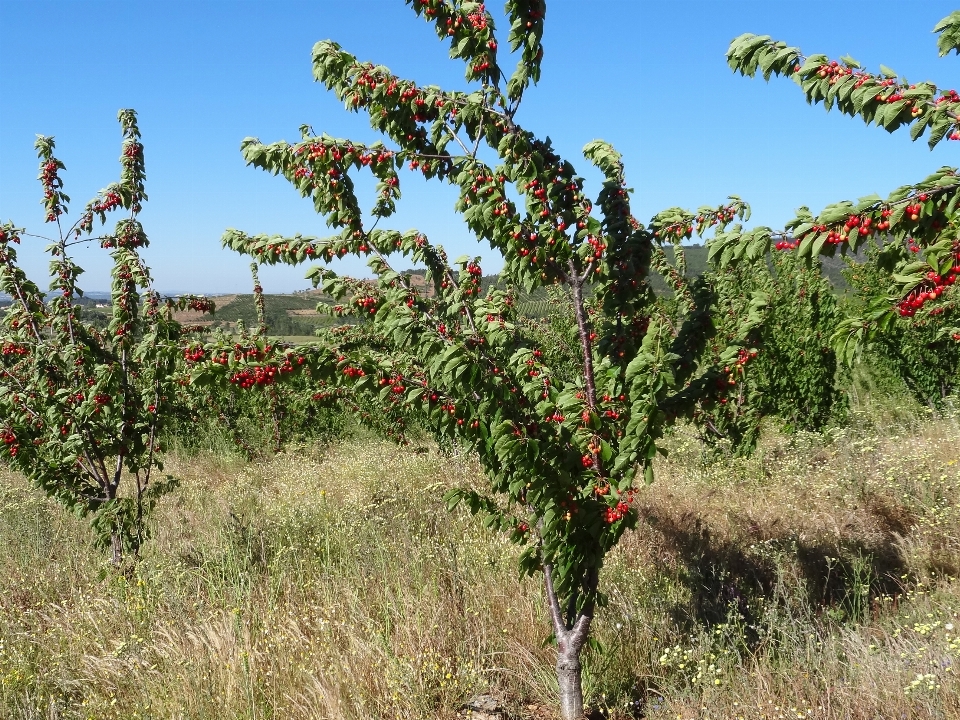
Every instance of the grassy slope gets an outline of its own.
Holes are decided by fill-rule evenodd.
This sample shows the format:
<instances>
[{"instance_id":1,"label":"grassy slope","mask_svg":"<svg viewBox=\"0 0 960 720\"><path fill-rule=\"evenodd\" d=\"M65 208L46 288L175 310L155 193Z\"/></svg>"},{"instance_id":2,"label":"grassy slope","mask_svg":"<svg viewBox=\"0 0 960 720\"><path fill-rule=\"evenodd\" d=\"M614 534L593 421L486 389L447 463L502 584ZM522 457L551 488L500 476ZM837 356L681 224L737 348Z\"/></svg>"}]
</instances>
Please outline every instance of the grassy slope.
<instances>
[{"instance_id":1,"label":"grassy slope","mask_svg":"<svg viewBox=\"0 0 960 720\"><path fill-rule=\"evenodd\" d=\"M548 718L555 689L540 586L515 576L516 549L464 514L447 515L440 500L445 487L477 481L477 467L466 458L411 452L363 438L319 450L297 451L255 465L209 456L171 459L166 469L183 479L183 487L159 509L157 529L141 565L127 578L100 574L102 559L89 549L87 529L11 476L0 477L0 718L454 718L462 702L483 691L505 698L519 718ZM696 442L679 432L654 484L639 494L643 521L610 559L602 580L611 600L595 626L605 652L589 654L584 681L591 699L614 717L682 718L960 718L960 616L957 420L930 420L899 429L855 415L853 430L826 437L769 435L754 459L706 463Z\"/></svg>"},{"instance_id":2,"label":"grassy slope","mask_svg":"<svg viewBox=\"0 0 960 720\"><path fill-rule=\"evenodd\" d=\"M265 318L272 334L281 335L312 336L314 328L333 324L332 319L326 316L316 315L303 315L291 316L287 311L314 311L320 299L317 295L296 294L292 295L282 295L264 294ZM256 310L252 294L231 296L230 302L218 307L213 320L223 323L235 324L240 319L249 328L255 327L257 321Z\"/></svg>"}]
</instances>

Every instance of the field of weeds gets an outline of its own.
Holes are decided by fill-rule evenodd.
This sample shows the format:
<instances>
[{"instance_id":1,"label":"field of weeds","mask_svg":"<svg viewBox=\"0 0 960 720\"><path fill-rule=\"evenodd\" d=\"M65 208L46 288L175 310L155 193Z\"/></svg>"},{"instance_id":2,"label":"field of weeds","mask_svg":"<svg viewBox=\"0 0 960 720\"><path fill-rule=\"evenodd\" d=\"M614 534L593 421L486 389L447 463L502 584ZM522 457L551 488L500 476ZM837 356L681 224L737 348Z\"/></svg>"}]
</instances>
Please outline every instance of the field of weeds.
<instances>
[{"instance_id":1,"label":"field of weeds","mask_svg":"<svg viewBox=\"0 0 960 720\"><path fill-rule=\"evenodd\" d=\"M516 574L517 548L464 513L447 514L441 498L447 487L482 481L471 459L425 447L413 452L366 439L295 451L253 465L210 455L171 457L166 470L182 479L181 489L164 500L142 562L128 576L113 573L90 547L88 529L12 475L0 475L0 718L403 719L462 717L462 704L481 693L498 697L513 718L552 718L556 684L541 586ZM614 718L960 718L960 428L956 419L932 418L880 427L854 415L848 429L823 436L770 433L750 460L709 455L681 428L670 440L672 453L657 469L657 483L640 491L641 523L609 558L601 585L608 595L585 666L585 690L598 715Z\"/></svg>"}]
</instances>

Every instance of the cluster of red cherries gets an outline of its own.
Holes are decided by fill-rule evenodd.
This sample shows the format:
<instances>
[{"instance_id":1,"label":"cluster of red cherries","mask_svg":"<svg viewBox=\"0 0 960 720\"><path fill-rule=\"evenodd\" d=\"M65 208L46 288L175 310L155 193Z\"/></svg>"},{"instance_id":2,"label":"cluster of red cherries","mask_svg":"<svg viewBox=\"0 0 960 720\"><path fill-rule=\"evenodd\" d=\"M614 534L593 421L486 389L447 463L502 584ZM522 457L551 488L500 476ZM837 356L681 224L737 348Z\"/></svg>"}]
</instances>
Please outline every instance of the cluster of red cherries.
<instances>
[{"instance_id":1,"label":"cluster of red cherries","mask_svg":"<svg viewBox=\"0 0 960 720\"><path fill-rule=\"evenodd\" d=\"M16 437L11 430L6 430L0 431L0 441L2 441L7 448L7 450L11 456L16 456L18 452L19 448Z\"/></svg>"},{"instance_id":2,"label":"cluster of red cherries","mask_svg":"<svg viewBox=\"0 0 960 720\"><path fill-rule=\"evenodd\" d=\"M377 310L377 301L374 297L366 296L357 296L352 302L361 310L369 313L370 314L375 314Z\"/></svg>"},{"instance_id":3,"label":"cluster of red cherries","mask_svg":"<svg viewBox=\"0 0 960 720\"><path fill-rule=\"evenodd\" d=\"M916 89L916 85L901 84L895 78L886 78L879 80L876 76L864 71L854 72L853 68L842 65L836 61L818 66L816 72L817 76L824 79L828 78L831 85L836 84L841 78L852 75L857 78L852 89L857 89L870 79L877 80L881 90L874 97L874 101L889 104L904 100L904 91ZM960 102L960 96L953 90L947 90L933 102L937 106L944 102L953 103ZM903 107L911 107L911 116L916 117L922 114L923 108L921 104L916 104L914 100L907 99ZM798 73L801 69L798 64L794 69ZM951 136L951 139L960 139L960 134L955 138Z\"/></svg>"},{"instance_id":4,"label":"cluster of red cherries","mask_svg":"<svg viewBox=\"0 0 960 720\"><path fill-rule=\"evenodd\" d=\"M122 198L116 193L111 191L105 194L102 200L96 200L92 202L78 225L76 232L77 237L84 230L88 231L92 230L94 213L104 214L114 209L122 204Z\"/></svg>"},{"instance_id":5,"label":"cluster of red cherries","mask_svg":"<svg viewBox=\"0 0 960 720\"><path fill-rule=\"evenodd\" d=\"M365 371L361 368L356 368L352 366L348 366L344 368L343 373L347 378L361 377L365 376Z\"/></svg>"},{"instance_id":6,"label":"cluster of red cherries","mask_svg":"<svg viewBox=\"0 0 960 720\"><path fill-rule=\"evenodd\" d=\"M401 394L405 391L405 387L403 384L403 378L398 375L394 375L389 378L385 377L380 379L378 384L381 386L391 386L391 392L397 395Z\"/></svg>"},{"instance_id":7,"label":"cluster of red cherries","mask_svg":"<svg viewBox=\"0 0 960 720\"><path fill-rule=\"evenodd\" d=\"M3 344L0 348L0 354L7 356L13 355L18 356L24 356L29 354L29 350L26 346L8 342Z\"/></svg>"},{"instance_id":8,"label":"cluster of red cherries","mask_svg":"<svg viewBox=\"0 0 960 720\"><path fill-rule=\"evenodd\" d=\"M924 283L912 291L897 304L897 311L901 317L912 317L928 302L938 299L946 288L954 284L960 274L960 251L955 254L956 263L946 275L940 275L932 271L928 272Z\"/></svg>"},{"instance_id":9,"label":"cluster of red cherries","mask_svg":"<svg viewBox=\"0 0 960 720\"><path fill-rule=\"evenodd\" d=\"M951 89L943 91L941 96L934 101L934 104L938 106L944 103L960 105L960 94L955 90ZM949 140L960 140L960 129L954 131L948 136Z\"/></svg>"},{"instance_id":10,"label":"cluster of red cherries","mask_svg":"<svg viewBox=\"0 0 960 720\"><path fill-rule=\"evenodd\" d=\"M604 513L604 518L607 524L611 524L623 518L629 511L629 504L621 500L617 503L615 507L607 507Z\"/></svg>"},{"instance_id":11,"label":"cluster of red cherries","mask_svg":"<svg viewBox=\"0 0 960 720\"><path fill-rule=\"evenodd\" d=\"M193 346L185 349L184 354L184 359L188 362L195 363L201 361L205 356L205 352L202 346Z\"/></svg>"},{"instance_id":12,"label":"cluster of red cherries","mask_svg":"<svg viewBox=\"0 0 960 720\"><path fill-rule=\"evenodd\" d=\"M735 369L725 365L723 371L726 375L717 378L716 383L718 390L724 391L738 385L733 373ZM738 356L735 366L736 371L742 373L744 367L752 360L756 358L758 354L758 350L753 350L739 349ZM722 405L727 403L727 397L722 397L718 400Z\"/></svg>"},{"instance_id":13,"label":"cluster of red cherries","mask_svg":"<svg viewBox=\"0 0 960 720\"><path fill-rule=\"evenodd\" d=\"M274 365L265 365L239 371L230 376L230 382L237 385L243 389L248 389L253 387L270 385L277 381L282 375L292 373L295 368L288 355L282 364ZM298 364L302 364L303 358L297 358Z\"/></svg>"},{"instance_id":14,"label":"cluster of red cherries","mask_svg":"<svg viewBox=\"0 0 960 720\"><path fill-rule=\"evenodd\" d=\"M483 273L481 267L475 263L471 262L466 265L466 271L468 275L468 280L462 285L464 294L468 296L474 295L479 296L482 285L482 279Z\"/></svg>"},{"instance_id":15,"label":"cluster of red cherries","mask_svg":"<svg viewBox=\"0 0 960 720\"><path fill-rule=\"evenodd\" d=\"M142 232L138 223L124 222L119 226L119 234L114 237L107 237L101 242L101 246L106 249L117 247L122 248L135 248L144 247L147 243L146 235Z\"/></svg>"},{"instance_id":16,"label":"cluster of red cherries","mask_svg":"<svg viewBox=\"0 0 960 720\"><path fill-rule=\"evenodd\" d=\"M48 222L53 222L66 211L61 205L56 196L56 191L62 184L58 176L58 166L56 161L51 159L42 165L40 178L44 191L44 197L48 211L45 219Z\"/></svg>"},{"instance_id":17,"label":"cluster of red cherries","mask_svg":"<svg viewBox=\"0 0 960 720\"><path fill-rule=\"evenodd\" d=\"M607 524L612 524L626 516L635 500L635 491L632 489L622 495L620 500L613 506L608 506L604 511L604 519ZM608 495L610 491L609 483L604 482L595 487L594 492L601 497Z\"/></svg>"},{"instance_id":18,"label":"cluster of red cherries","mask_svg":"<svg viewBox=\"0 0 960 720\"><path fill-rule=\"evenodd\" d=\"M208 299L202 298L193 298L188 304L189 309L203 313L207 313L214 309L214 303Z\"/></svg>"},{"instance_id":19,"label":"cluster of red cherries","mask_svg":"<svg viewBox=\"0 0 960 720\"><path fill-rule=\"evenodd\" d=\"M874 223L874 219L868 216L850 215L844 224L841 230L828 230L828 226L824 224L812 226L809 230L799 237L793 240L783 239L774 244L776 250L794 250L798 248L801 240L809 233L819 233L828 232L825 242L834 245L840 245L848 242L851 234L867 235L888 230L891 224L888 218L893 214L893 210L886 208L880 212L881 221ZM925 192L916 197L919 202L905 206L903 218L911 222L916 222L920 219L923 208L922 203L926 201L929 197ZM911 245L911 251L917 252L919 248Z\"/></svg>"}]
</instances>

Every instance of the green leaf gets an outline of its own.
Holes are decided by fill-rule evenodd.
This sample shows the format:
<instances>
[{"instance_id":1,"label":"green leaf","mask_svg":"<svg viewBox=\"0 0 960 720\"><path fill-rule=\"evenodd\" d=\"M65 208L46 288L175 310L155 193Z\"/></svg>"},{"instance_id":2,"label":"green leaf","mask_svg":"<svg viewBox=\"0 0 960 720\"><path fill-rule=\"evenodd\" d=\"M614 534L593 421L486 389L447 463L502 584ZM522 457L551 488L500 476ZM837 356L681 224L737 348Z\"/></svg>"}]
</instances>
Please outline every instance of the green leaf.
<instances>
[{"instance_id":1,"label":"green leaf","mask_svg":"<svg viewBox=\"0 0 960 720\"><path fill-rule=\"evenodd\" d=\"M822 251L828 235L825 233L818 233L810 251L811 256L815 257L820 255Z\"/></svg>"},{"instance_id":2,"label":"green leaf","mask_svg":"<svg viewBox=\"0 0 960 720\"><path fill-rule=\"evenodd\" d=\"M878 114L878 122L882 124L888 130L896 129L898 125L898 119L906 106L907 100L900 100L886 105L882 114Z\"/></svg>"},{"instance_id":3,"label":"green leaf","mask_svg":"<svg viewBox=\"0 0 960 720\"><path fill-rule=\"evenodd\" d=\"M801 242L798 249L798 255L802 257L810 257L812 253L812 250L815 240L820 239L822 244L823 233L807 235Z\"/></svg>"},{"instance_id":4,"label":"green leaf","mask_svg":"<svg viewBox=\"0 0 960 720\"><path fill-rule=\"evenodd\" d=\"M602 440L601 443L601 449L600 456L602 461L606 463L610 460L613 455L613 451L609 443Z\"/></svg>"}]
</instances>

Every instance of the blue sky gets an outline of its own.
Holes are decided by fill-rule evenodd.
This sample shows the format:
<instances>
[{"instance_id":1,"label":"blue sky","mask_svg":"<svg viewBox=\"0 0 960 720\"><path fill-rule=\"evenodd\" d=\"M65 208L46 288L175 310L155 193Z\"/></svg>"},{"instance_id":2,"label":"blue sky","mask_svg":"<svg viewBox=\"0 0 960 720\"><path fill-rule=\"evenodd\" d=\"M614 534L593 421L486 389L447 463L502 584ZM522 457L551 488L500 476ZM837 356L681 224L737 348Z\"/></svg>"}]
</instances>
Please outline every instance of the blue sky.
<instances>
[{"instance_id":1,"label":"blue sky","mask_svg":"<svg viewBox=\"0 0 960 720\"><path fill-rule=\"evenodd\" d=\"M55 135L75 218L91 195L117 178L119 149L118 108L136 108L146 148L149 201L141 218L153 244L146 255L160 289L209 293L249 291L248 260L219 246L223 230L231 226L250 232L326 234L326 225L284 180L244 166L238 147L244 137L297 140L302 122L335 136L377 140L363 116L350 114L311 77L310 52L315 41L330 37L361 58L384 64L403 77L463 90L463 65L450 59L430 27L399 0L315 0L311 2L232 0L0 0L0 219L44 234L34 143L36 133ZM770 34L809 53L850 54L872 70L884 63L913 81L930 79L946 89L960 84L960 58L938 59L932 27L957 6L940 0L835 0L828 5L747 0L549 0L542 81L526 97L517 121L553 142L585 176L593 195L599 186L579 152L594 137L611 141L624 156L637 214L645 221L663 207L715 204L734 192L752 204L755 222L780 227L801 204L816 210L829 202L889 191L944 165L960 165L960 143L943 142L937 151L839 114L807 107L799 88L787 80L744 79L730 72L723 56L731 38L743 32ZM500 263L478 244L453 212L454 190L411 173L401 178L404 197L392 227L417 227L452 252L485 255L484 271L495 271ZM107 290L109 262L102 250L80 250L84 289ZM267 293L308 288L302 267L265 269L261 276ZM40 240L21 252L28 273L39 279L47 270ZM347 258L337 270L364 274L363 262ZM501 7L495 0L489 4L498 18Z\"/></svg>"}]
</instances>

